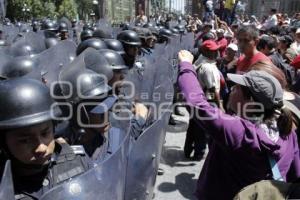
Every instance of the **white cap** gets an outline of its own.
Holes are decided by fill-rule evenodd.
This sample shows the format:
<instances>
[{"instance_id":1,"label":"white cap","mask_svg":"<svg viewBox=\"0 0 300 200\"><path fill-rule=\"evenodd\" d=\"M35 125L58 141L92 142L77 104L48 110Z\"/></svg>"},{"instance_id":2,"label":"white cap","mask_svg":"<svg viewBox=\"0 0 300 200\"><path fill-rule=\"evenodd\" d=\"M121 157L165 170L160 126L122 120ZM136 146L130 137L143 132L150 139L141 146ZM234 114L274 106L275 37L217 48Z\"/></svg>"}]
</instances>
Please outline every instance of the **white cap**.
<instances>
[{"instance_id":1,"label":"white cap","mask_svg":"<svg viewBox=\"0 0 300 200\"><path fill-rule=\"evenodd\" d=\"M232 43L230 44L229 44L227 48L228 48L236 52L238 51L238 46L236 44Z\"/></svg>"},{"instance_id":2,"label":"white cap","mask_svg":"<svg viewBox=\"0 0 300 200\"><path fill-rule=\"evenodd\" d=\"M223 33L224 35L225 31L222 29L217 29L216 32L219 33Z\"/></svg>"},{"instance_id":3,"label":"white cap","mask_svg":"<svg viewBox=\"0 0 300 200\"><path fill-rule=\"evenodd\" d=\"M300 33L300 28L298 28L297 27L296 34Z\"/></svg>"},{"instance_id":4,"label":"white cap","mask_svg":"<svg viewBox=\"0 0 300 200\"><path fill-rule=\"evenodd\" d=\"M225 32L224 36L227 37L233 38L233 35L231 33L227 32Z\"/></svg>"}]
</instances>

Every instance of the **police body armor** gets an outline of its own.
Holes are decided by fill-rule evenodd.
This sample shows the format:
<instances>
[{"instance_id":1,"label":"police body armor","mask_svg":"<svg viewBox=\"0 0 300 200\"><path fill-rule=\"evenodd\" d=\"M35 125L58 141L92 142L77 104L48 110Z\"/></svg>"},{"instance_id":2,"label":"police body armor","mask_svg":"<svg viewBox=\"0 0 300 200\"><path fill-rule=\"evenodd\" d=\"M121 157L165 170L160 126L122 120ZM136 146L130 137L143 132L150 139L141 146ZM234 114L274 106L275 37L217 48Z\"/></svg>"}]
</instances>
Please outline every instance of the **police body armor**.
<instances>
[{"instance_id":1,"label":"police body armor","mask_svg":"<svg viewBox=\"0 0 300 200\"><path fill-rule=\"evenodd\" d=\"M60 152L56 152L51 161L50 166L48 170L48 174L43 181L42 186L39 191L43 193L60 184L83 173L88 170L89 166L88 162L89 162L87 158L84 150L82 146L70 146L67 144L60 144L62 145L56 144L60 148ZM38 192L31 193L33 194L27 193L23 193L21 188L18 192L18 187L15 187L16 192L15 199L20 200L38 199L41 197L36 195ZM23 188L25 183L21 183L24 184L19 186ZM30 183L27 182L28 185L31 186Z\"/></svg>"}]
</instances>

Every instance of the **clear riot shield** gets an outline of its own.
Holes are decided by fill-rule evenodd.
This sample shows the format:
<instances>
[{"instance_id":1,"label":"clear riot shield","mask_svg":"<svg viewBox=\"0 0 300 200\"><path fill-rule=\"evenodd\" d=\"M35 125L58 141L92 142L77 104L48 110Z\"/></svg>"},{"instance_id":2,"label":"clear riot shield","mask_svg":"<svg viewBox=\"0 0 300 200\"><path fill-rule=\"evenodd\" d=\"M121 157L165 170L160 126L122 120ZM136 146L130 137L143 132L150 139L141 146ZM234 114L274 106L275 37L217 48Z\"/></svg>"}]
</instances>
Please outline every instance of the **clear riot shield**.
<instances>
[{"instance_id":1,"label":"clear riot shield","mask_svg":"<svg viewBox=\"0 0 300 200\"><path fill-rule=\"evenodd\" d=\"M170 108L172 104L173 98L173 87L172 83L169 78L163 77L161 76L155 79L153 94L154 96L153 101L155 104L155 122L142 133L137 140L131 140L126 180L125 200L142 199L149 200L147 199L152 199L153 194L153 190L155 183L156 177L161 155L162 148L165 138L167 122L171 112Z\"/></svg>"},{"instance_id":2,"label":"clear riot shield","mask_svg":"<svg viewBox=\"0 0 300 200\"><path fill-rule=\"evenodd\" d=\"M155 46L155 50L153 54L153 56L154 58L158 58L164 54L165 52L165 50L166 44L156 44Z\"/></svg>"},{"instance_id":3,"label":"clear riot shield","mask_svg":"<svg viewBox=\"0 0 300 200\"><path fill-rule=\"evenodd\" d=\"M0 72L6 64L12 59L14 58L12 56L8 54L9 51L7 47L6 48L0 49Z\"/></svg>"},{"instance_id":4,"label":"clear riot shield","mask_svg":"<svg viewBox=\"0 0 300 200\"><path fill-rule=\"evenodd\" d=\"M181 48L187 50L192 50L194 46L194 33L187 33L187 34L182 36L181 44Z\"/></svg>"},{"instance_id":5,"label":"clear riot shield","mask_svg":"<svg viewBox=\"0 0 300 200\"><path fill-rule=\"evenodd\" d=\"M11 168L11 161L6 161L5 168L2 177L0 185L0 199L7 200L14 200L15 198L14 193L14 189L12 177Z\"/></svg>"},{"instance_id":6,"label":"clear riot shield","mask_svg":"<svg viewBox=\"0 0 300 200\"><path fill-rule=\"evenodd\" d=\"M14 39L18 34L19 32L19 28L14 26L15 25L8 25L10 26L4 25L3 28L3 32L4 38L8 44L12 44L12 43Z\"/></svg>"},{"instance_id":7,"label":"clear riot shield","mask_svg":"<svg viewBox=\"0 0 300 200\"><path fill-rule=\"evenodd\" d=\"M18 48L19 45L21 45L25 44L29 46L33 49L36 51L34 52L40 53L46 49L45 42L44 43L44 38L40 35L34 32L27 32L29 33L24 33L23 32L22 37L18 38L12 46L11 48Z\"/></svg>"},{"instance_id":8,"label":"clear riot shield","mask_svg":"<svg viewBox=\"0 0 300 200\"><path fill-rule=\"evenodd\" d=\"M126 96L129 101L140 100L142 87L143 77L143 76L139 71L134 68L130 70L129 70L125 76L123 85L120 92Z\"/></svg>"},{"instance_id":9,"label":"clear riot shield","mask_svg":"<svg viewBox=\"0 0 300 200\"><path fill-rule=\"evenodd\" d=\"M144 70L143 70L141 79L142 79L141 83L138 84L140 84L140 88L138 100L145 103L150 103L152 102L153 92L155 82L155 78L157 70L158 70L156 64L155 66L154 60L153 58L149 56L145 56L145 57L139 59L138 62L139 62L144 66Z\"/></svg>"},{"instance_id":10,"label":"clear riot shield","mask_svg":"<svg viewBox=\"0 0 300 200\"><path fill-rule=\"evenodd\" d=\"M66 40L67 41L62 41L57 44L49 49L46 50L34 58L38 60L39 66L40 71L46 81L46 84L49 88L53 82L58 81L58 77L61 70L72 62L76 56L76 45L74 42Z\"/></svg>"},{"instance_id":11,"label":"clear riot shield","mask_svg":"<svg viewBox=\"0 0 300 200\"><path fill-rule=\"evenodd\" d=\"M141 136L136 140L131 140L131 150L129 156L127 172L126 179L125 200L144 199L151 199L157 173L158 166L160 157L160 150L163 144L165 135L163 130L164 120L156 120L149 128L145 130Z\"/></svg>"},{"instance_id":12,"label":"clear riot shield","mask_svg":"<svg viewBox=\"0 0 300 200\"><path fill-rule=\"evenodd\" d=\"M124 198L125 184L125 180L127 164L127 160L129 145L129 131L130 125L128 120L125 120L118 123L117 128L122 132L124 137L119 138L114 141L110 141L115 144L119 142L117 148L114 147L113 151L103 160L99 163L95 163L93 168L81 175L71 179L60 185L52 189L43 195L40 200L96 200L123 200Z\"/></svg>"},{"instance_id":13,"label":"clear riot shield","mask_svg":"<svg viewBox=\"0 0 300 200\"><path fill-rule=\"evenodd\" d=\"M118 27L113 27L112 30L112 36L113 38L117 38L117 36L122 30L122 28Z\"/></svg>"},{"instance_id":14,"label":"clear riot shield","mask_svg":"<svg viewBox=\"0 0 300 200\"><path fill-rule=\"evenodd\" d=\"M171 65L173 73L172 74L172 80L174 84L177 82L178 72L178 53L180 50L180 42L179 37L175 37L177 38L172 38L169 45L170 51L167 52L169 53L168 60Z\"/></svg>"},{"instance_id":15,"label":"clear riot shield","mask_svg":"<svg viewBox=\"0 0 300 200\"><path fill-rule=\"evenodd\" d=\"M69 38L73 38L73 35L72 24L68 18L64 17L62 17L59 21L59 23L63 22L67 24L68 30L68 32Z\"/></svg>"},{"instance_id":16,"label":"clear riot shield","mask_svg":"<svg viewBox=\"0 0 300 200\"><path fill-rule=\"evenodd\" d=\"M103 32L104 30L104 33L111 37L113 36L113 30L112 26L109 21L106 21L108 20L101 18L103 19L101 19L96 23L96 27L102 30Z\"/></svg>"}]
</instances>

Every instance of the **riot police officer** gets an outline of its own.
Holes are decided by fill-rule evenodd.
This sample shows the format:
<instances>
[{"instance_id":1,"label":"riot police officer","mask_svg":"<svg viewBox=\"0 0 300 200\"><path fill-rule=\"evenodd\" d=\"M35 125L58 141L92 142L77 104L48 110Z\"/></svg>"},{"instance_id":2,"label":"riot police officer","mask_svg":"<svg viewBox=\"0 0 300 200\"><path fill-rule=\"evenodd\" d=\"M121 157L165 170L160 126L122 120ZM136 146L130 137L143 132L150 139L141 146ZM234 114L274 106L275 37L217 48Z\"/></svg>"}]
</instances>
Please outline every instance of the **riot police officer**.
<instances>
[{"instance_id":1,"label":"riot police officer","mask_svg":"<svg viewBox=\"0 0 300 200\"><path fill-rule=\"evenodd\" d=\"M91 39L93 36L93 31L89 29L86 29L82 31L80 35L81 42L86 41L84 40Z\"/></svg>"},{"instance_id":2,"label":"riot police officer","mask_svg":"<svg viewBox=\"0 0 300 200\"><path fill-rule=\"evenodd\" d=\"M37 66L38 65L37 61L32 58L28 56L20 56L22 57L17 57L10 60L3 66L0 73L0 77L4 79L11 79L21 77L26 75L33 71Z\"/></svg>"},{"instance_id":3,"label":"riot police officer","mask_svg":"<svg viewBox=\"0 0 300 200\"><path fill-rule=\"evenodd\" d=\"M107 49L107 47L104 41L101 40L97 38L93 38L86 40L80 43L77 48L76 53L78 55L80 54L85 50L90 47L91 48L93 48L97 50L103 49Z\"/></svg>"},{"instance_id":4,"label":"riot police officer","mask_svg":"<svg viewBox=\"0 0 300 200\"><path fill-rule=\"evenodd\" d=\"M121 55L114 51L110 50L104 50L100 50L101 55L103 55L107 62L107 64L100 66L102 67L92 68L100 74L104 74L108 79L108 83L113 89L113 94L117 96L118 99L114 107L113 111L118 113L118 103L122 105L122 106L126 106L129 110L131 110L134 117L131 118L131 128L130 132L133 137L137 139L144 129L149 126L152 122L150 115L149 109L142 103L138 102L131 102L125 95L121 93L121 89L123 85L123 81L125 77L125 75L129 69L125 64L123 59L122 59Z\"/></svg>"},{"instance_id":5,"label":"riot police officer","mask_svg":"<svg viewBox=\"0 0 300 200\"><path fill-rule=\"evenodd\" d=\"M33 32L38 32L39 28L39 22L37 20L33 20L32 23Z\"/></svg>"},{"instance_id":6,"label":"riot police officer","mask_svg":"<svg viewBox=\"0 0 300 200\"><path fill-rule=\"evenodd\" d=\"M65 22L61 22L59 25L58 32L59 30L59 35L61 40L67 40L69 38L68 31L69 31L68 26Z\"/></svg>"},{"instance_id":7,"label":"riot police officer","mask_svg":"<svg viewBox=\"0 0 300 200\"><path fill-rule=\"evenodd\" d=\"M158 43L164 43L168 44L169 42L169 40L173 35L172 31L168 29L164 28L162 28L161 30L160 28L159 34Z\"/></svg>"},{"instance_id":8,"label":"riot police officer","mask_svg":"<svg viewBox=\"0 0 300 200\"><path fill-rule=\"evenodd\" d=\"M141 55L151 55L153 53L155 45L155 43L157 40L157 39L152 33L149 29L144 28L140 30L139 35L141 39L142 43L141 51Z\"/></svg>"},{"instance_id":9,"label":"riot police officer","mask_svg":"<svg viewBox=\"0 0 300 200\"><path fill-rule=\"evenodd\" d=\"M1 164L7 160L11 160L15 197L17 199L38 199L46 192L52 188L74 177L83 173L88 169L90 165L83 149L79 146L76 150L67 144L59 144L54 139L55 121L61 112L58 107L52 106L54 101L51 98L49 89L39 81L28 79L19 78L13 80L3 81L0 86L0 100L1 104L0 113L1 144L0 142L1 154Z\"/></svg>"},{"instance_id":10,"label":"riot police officer","mask_svg":"<svg viewBox=\"0 0 300 200\"><path fill-rule=\"evenodd\" d=\"M126 65L129 66L130 69L134 67L135 62L140 50L141 44L142 44L140 39L138 35L135 31L129 30L125 30L118 34L117 38L123 45L125 52L124 56L123 54L123 58L124 60Z\"/></svg>"},{"instance_id":11,"label":"riot police officer","mask_svg":"<svg viewBox=\"0 0 300 200\"><path fill-rule=\"evenodd\" d=\"M125 54L125 52L122 44L119 40L113 39L105 39L104 41L108 49L110 49L120 54L121 55Z\"/></svg>"},{"instance_id":12,"label":"riot police officer","mask_svg":"<svg viewBox=\"0 0 300 200\"><path fill-rule=\"evenodd\" d=\"M93 158L93 160L99 160L104 158L107 143L105 135L109 128L109 123L107 113L113 104L115 99L108 98L107 93L112 90L105 82L104 77L91 70L86 69L82 70L81 61L83 60L77 58L71 65L74 65L73 69L67 69L62 71L59 80L60 82L56 91L57 95L64 97L66 101L70 103L72 107L72 111L68 110L64 111L64 115L69 114L69 112L73 113L69 122L65 124L61 124L57 132L56 137L63 137L69 144L76 145L83 145L83 146L89 157ZM98 107L97 106L103 108L100 113L93 110ZM65 82L71 83L72 87L66 86ZM71 94L71 97L67 97Z\"/></svg>"},{"instance_id":13,"label":"riot police officer","mask_svg":"<svg viewBox=\"0 0 300 200\"><path fill-rule=\"evenodd\" d=\"M56 21L50 20L46 20L42 25L42 30L46 31L45 32L45 37L48 38L54 38L52 37L56 38L57 36L58 26Z\"/></svg>"}]
</instances>

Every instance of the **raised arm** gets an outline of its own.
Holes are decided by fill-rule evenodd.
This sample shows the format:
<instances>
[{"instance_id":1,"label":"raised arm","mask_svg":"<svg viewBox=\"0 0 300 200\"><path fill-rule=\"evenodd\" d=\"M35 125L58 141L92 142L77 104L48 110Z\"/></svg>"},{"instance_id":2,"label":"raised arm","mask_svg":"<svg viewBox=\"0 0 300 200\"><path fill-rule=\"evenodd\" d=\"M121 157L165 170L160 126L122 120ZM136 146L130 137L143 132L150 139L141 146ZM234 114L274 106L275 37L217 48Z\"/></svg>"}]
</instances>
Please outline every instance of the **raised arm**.
<instances>
[{"instance_id":1,"label":"raised arm","mask_svg":"<svg viewBox=\"0 0 300 200\"><path fill-rule=\"evenodd\" d=\"M251 148L260 149L258 134L256 134L257 129L254 124L240 118L231 116L224 113L219 109L209 104L207 101L203 91L196 77L196 73L193 68L192 64L193 56L187 51L182 51L179 53L180 69L178 82L182 92L188 104L198 109L199 116L196 117L199 124L207 130L207 131L217 143L225 147L226 146L234 149L239 148L243 145L248 144L247 146L251 146Z\"/></svg>"}]
</instances>

